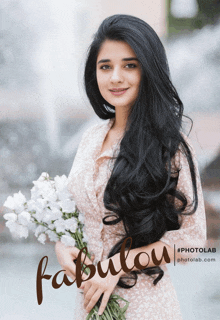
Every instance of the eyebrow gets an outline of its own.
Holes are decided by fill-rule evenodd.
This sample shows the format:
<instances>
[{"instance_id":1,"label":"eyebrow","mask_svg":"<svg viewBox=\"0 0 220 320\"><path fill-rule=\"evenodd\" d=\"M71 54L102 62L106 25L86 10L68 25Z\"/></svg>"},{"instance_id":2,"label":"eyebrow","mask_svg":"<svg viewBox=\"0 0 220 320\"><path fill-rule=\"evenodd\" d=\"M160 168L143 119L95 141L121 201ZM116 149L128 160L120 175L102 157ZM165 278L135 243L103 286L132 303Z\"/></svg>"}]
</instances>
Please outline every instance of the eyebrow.
<instances>
[{"instance_id":1,"label":"eyebrow","mask_svg":"<svg viewBox=\"0 0 220 320\"><path fill-rule=\"evenodd\" d=\"M131 57L127 58L123 58L122 61L134 61L132 60L138 61L138 59L134 57ZM98 64L103 63L109 62L112 60L108 59L101 59L98 63Z\"/></svg>"}]
</instances>

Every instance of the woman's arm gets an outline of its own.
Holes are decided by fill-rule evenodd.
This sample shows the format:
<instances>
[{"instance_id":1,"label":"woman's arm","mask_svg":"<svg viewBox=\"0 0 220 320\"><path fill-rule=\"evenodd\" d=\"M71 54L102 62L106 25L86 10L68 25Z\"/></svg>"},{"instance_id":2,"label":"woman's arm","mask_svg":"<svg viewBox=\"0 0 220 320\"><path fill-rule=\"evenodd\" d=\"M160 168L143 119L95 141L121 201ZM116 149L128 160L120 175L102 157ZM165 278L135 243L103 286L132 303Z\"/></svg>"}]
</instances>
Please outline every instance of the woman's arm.
<instances>
[{"instance_id":1,"label":"woman's arm","mask_svg":"<svg viewBox=\"0 0 220 320\"><path fill-rule=\"evenodd\" d=\"M183 134L185 140L190 148L195 169L197 190L198 198L198 205L197 210L193 214L189 215L182 215L180 220L181 226L179 230L167 231L164 235L160 240L165 244L170 246L172 248L176 245L176 250L179 248L195 248L202 247L205 245L207 237L206 234L206 220L204 202L200 178L196 156L194 149L189 139ZM184 194L191 203L194 195L193 194L192 181L189 166L186 158L184 154L180 151L177 156L180 167L177 189L184 193ZM187 251L182 251L181 257L185 258L189 257L189 253ZM190 257L196 256L196 252L190 254ZM184 263L184 258L180 262Z\"/></svg>"},{"instance_id":2,"label":"woman's arm","mask_svg":"<svg viewBox=\"0 0 220 320\"><path fill-rule=\"evenodd\" d=\"M88 275L83 274L82 278L84 281L80 288L84 290L84 305L87 312L90 312L97 302L102 294L103 294L102 302L99 309L99 314L102 314L106 306L110 296L115 288L120 278L126 274L125 269L123 271L120 257L120 253L119 253L110 258L100 262L100 266L103 273L106 273L109 268L109 261L112 260L114 268L119 274L113 276L109 270L107 274L104 278L100 276L99 272L96 267L96 273L91 279L87 281ZM155 265L152 259L152 253L154 249L157 260L161 260L165 246L171 263L174 257L173 249L160 241L159 241L149 245L130 250L126 258L127 252L125 250L126 264L127 268L134 270L140 270L135 262L135 260L139 253L138 263L144 267L153 267ZM75 247L67 247L59 241L55 244L55 249L58 261L65 272L71 279L75 280L76 276L76 264L72 261L76 259L80 250ZM92 264L92 258L91 260L87 257L85 261L87 266L88 265ZM167 261L163 258L160 264L165 264Z\"/></svg>"},{"instance_id":3,"label":"woman's arm","mask_svg":"<svg viewBox=\"0 0 220 320\"><path fill-rule=\"evenodd\" d=\"M107 274L103 279L100 275L97 269L94 277L87 281L82 284L80 288L84 290L84 306L89 313L95 305L102 294L103 294L101 305L100 305L98 314L101 315L105 309L108 302L109 298L118 282L121 277L127 274L128 270L123 270L119 252L112 257L101 262L100 263L101 268L103 273L107 273ZM138 248L130 250L127 256L127 251L125 251L126 263L126 267L131 270L139 270L148 267L152 267L156 266L152 258L152 252L154 251L156 257L160 264L164 264L168 262L167 259L162 259L164 252L164 248L166 248L169 258L169 262L173 261L174 257L174 249L160 241L158 241L152 244ZM109 264L110 260L112 260L114 268L119 274L112 275L110 271L106 271L109 270Z\"/></svg>"},{"instance_id":4,"label":"woman's arm","mask_svg":"<svg viewBox=\"0 0 220 320\"><path fill-rule=\"evenodd\" d=\"M127 255L128 250L125 251L125 263L127 268L133 271L137 271L149 267L154 267L158 265L161 265L172 262L174 259L174 251L171 247L160 241L156 242L146 246L138 247L140 248L131 249ZM122 269L120 253L116 253L112 259L116 270L120 270L120 276L124 276L126 273L126 271Z\"/></svg>"}]
</instances>

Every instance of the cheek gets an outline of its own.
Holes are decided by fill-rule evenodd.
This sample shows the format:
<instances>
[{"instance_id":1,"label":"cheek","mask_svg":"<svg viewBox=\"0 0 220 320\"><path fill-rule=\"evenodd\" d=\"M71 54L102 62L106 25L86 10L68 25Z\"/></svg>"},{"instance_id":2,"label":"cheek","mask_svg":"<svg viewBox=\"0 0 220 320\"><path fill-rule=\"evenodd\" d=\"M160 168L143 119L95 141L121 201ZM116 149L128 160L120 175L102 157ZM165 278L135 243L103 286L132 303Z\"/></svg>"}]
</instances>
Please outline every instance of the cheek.
<instances>
[{"instance_id":1,"label":"cheek","mask_svg":"<svg viewBox=\"0 0 220 320\"><path fill-rule=\"evenodd\" d=\"M135 86L138 87L140 86L141 80L141 75L138 73L131 75L130 79L130 83Z\"/></svg>"},{"instance_id":2,"label":"cheek","mask_svg":"<svg viewBox=\"0 0 220 320\"><path fill-rule=\"evenodd\" d=\"M105 88L105 84L106 80L105 82L105 76L104 78L102 74L101 76L98 72L97 75L97 83L100 91L104 89Z\"/></svg>"},{"instance_id":3,"label":"cheek","mask_svg":"<svg viewBox=\"0 0 220 320\"><path fill-rule=\"evenodd\" d=\"M137 95L138 95L140 90L141 84L141 77L139 77L137 81Z\"/></svg>"}]
</instances>

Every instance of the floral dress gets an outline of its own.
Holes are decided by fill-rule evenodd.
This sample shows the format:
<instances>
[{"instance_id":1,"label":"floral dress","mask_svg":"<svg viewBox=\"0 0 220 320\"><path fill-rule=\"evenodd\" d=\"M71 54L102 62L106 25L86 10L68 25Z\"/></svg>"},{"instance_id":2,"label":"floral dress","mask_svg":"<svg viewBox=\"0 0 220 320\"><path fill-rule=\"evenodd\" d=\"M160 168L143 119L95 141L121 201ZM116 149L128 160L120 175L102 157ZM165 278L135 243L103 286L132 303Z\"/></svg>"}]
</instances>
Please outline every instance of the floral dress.
<instances>
[{"instance_id":1,"label":"floral dress","mask_svg":"<svg viewBox=\"0 0 220 320\"><path fill-rule=\"evenodd\" d=\"M103 225L102 220L108 210L104 207L103 198L105 187L110 176L113 163L112 157L119 152L120 145L120 141L116 141L112 148L101 153L102 145L105 138L113 123L113 118L104 122L95 125L86 130L79 145L69 177L69 188L80 212L84 213L85 219L85 231L88 237L88 250L95 255L95 262L105 260L110 250L120 238L117 234L124 230L122 221L115 225ZM182 320L179 304L176 293L165 264L160 267L164 270L164 276L154 287L152 278L143 274L138 275L138 280L135 286L130 289L125 289L117 286L112 293L117 294L126 299L130 302L126 315L127 320L141 319L160 320ZM195 158L194 150L191 148L196 168L198 195L198 207L195 213L189 216L182 216L181 229L166 232L160 240L171 247L177 246L190 247L194 247L203 246L206 239L206 223L203 198L198 170ZM192 186L189 168L185 157L179 152L179 161L181 169L179 175L178 188L187 195L187 197L192 198ZM77 289L76 313L73 320L85 320L88 313L85 310L83 306L83 296L79 289ZM185 138L190 146L189 139Z\"/></svg>"}]
</instances>

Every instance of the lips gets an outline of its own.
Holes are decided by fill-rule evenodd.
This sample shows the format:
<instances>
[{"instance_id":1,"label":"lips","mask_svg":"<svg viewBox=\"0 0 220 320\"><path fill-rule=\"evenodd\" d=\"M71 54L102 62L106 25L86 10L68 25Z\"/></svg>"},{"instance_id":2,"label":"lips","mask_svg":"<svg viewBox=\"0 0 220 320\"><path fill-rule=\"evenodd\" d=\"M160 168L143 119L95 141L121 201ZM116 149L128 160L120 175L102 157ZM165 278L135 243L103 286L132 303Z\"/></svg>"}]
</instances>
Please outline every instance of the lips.
<instances>
[{"instance_id":1,"label":"lips","mask_svg":"<svg viewBox=\"0 0 220 320\"><path fill-rule=\"evenodd\" d=\"M122 95L130 88L112 88L114 89L110 89L110 91L113 95L118 96Z\"/></svg>"},{"instance_id":2,"label":"lips","mask_svg":"<svg viewBox=\"0 0 220 320\"><path fill-rule=\"evenodd\" d=\"M126 90L129 88L114 88L109 90L112 92L121 92Z\"/></svg>"}]
</instances>

